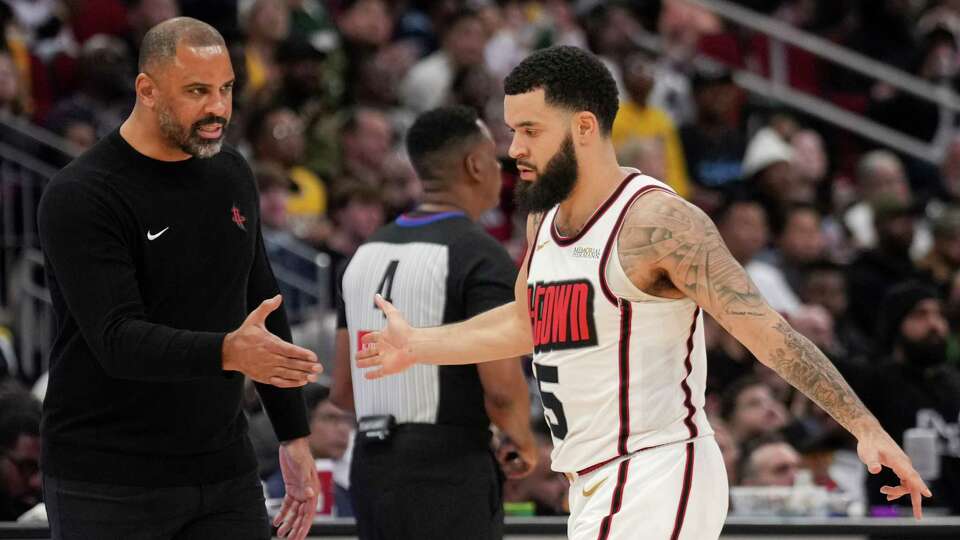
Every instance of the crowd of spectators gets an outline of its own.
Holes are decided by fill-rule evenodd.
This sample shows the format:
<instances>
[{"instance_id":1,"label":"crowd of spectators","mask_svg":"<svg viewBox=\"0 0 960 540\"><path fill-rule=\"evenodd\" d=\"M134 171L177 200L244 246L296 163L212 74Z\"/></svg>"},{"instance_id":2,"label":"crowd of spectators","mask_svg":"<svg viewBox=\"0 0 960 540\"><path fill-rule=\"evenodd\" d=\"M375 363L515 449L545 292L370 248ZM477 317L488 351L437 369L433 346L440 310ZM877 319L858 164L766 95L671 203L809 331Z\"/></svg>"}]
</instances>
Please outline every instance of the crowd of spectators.
<instances>
[{"instance_id":1,"label":"crowd of spectators","mask_svg":"<svg viewBox=\"0 0 960 540\"><path fill-rule=\"evenodd\" d=\"M328 301L336 295L336 278L353 252L375 229L417 203L421 187L401 148L405 131L417 113L445 104L471 105L492 129L503 164L503 202L481 222L519 260L524 248L524 218L512 205L517 170L507 155L511 135L502 121L502 79L526 54L540 47L563 44L588 48L601 57L620 86L621 108L612 132L620 161L664 181L710 214L727 244L772 306L829 355L896 439L915 426L937 432L942 462L933 481L934 504L960 514L960 134L934 104L849 72L790 46L787 50L789 84L923 141L949 140L942 164L932 164L883 148L738 87L732 70L770 71L769 38L734 27L681 0L615 1L501 0L1 0L0 15L0 122L27 121L56 133L80 152L114 129L131 110L139 40L153 24L181 14L213 23L228 40L238 81L228 139L250 159L259 185L264 235L273 264L308 280L314 268L289 253L313 250L330 256L329 280L316 285ZM886 503L855 457L856 442L825 414L763 366L717 324L707 320L708 407L733 485L792 485L798 469L810 469L816 483L878 505ZM740 4L951 89L960 82L960 2L953 0L739 0ZM11 519L38 495L35 455L27 455L36 437L34 397L8 389L0 392L0 520ZM565 481L549 470L547 453L532 477L505 485L507 502L532 502L533 514L564 513ZM301 324L318 297L284 289L292 321ZM0 326L0 379L16 351ZM348 413L325 411L313 416L334 426ZM658 53L638 45L644 35L659 38ZM702 54L721 61L719 65L699 66L692 60ZM265 482L276 472L268 465L260 468ZM340 449L319 451L326 458L344 454ZM3 400L19 400L15 411Z\"/></svg>"}]
</instances>

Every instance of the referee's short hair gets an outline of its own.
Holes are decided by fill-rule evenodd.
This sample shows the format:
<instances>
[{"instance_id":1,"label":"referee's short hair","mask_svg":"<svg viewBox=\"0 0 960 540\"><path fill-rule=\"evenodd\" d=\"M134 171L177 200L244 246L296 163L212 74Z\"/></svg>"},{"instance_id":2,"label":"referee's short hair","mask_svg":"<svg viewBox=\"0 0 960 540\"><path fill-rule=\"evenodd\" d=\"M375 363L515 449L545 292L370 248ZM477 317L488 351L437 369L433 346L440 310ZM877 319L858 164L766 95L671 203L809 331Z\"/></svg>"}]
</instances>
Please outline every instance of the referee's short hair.
<instances>
[{"instance_id":1,"label":"referee's short hair","mask_svg":"<svg viewBox=\"0 0 960 540\"><path fill-rule=\"evenodd\" d=\"M454 158L459 158L467 148L483 135L476 112L471 108L463 106L450 106L430 110L420 115L408 131L406 139L406 149L411 162L421 180L426 183L445 183L453 171Z\"/></svg>"}]
</instances>

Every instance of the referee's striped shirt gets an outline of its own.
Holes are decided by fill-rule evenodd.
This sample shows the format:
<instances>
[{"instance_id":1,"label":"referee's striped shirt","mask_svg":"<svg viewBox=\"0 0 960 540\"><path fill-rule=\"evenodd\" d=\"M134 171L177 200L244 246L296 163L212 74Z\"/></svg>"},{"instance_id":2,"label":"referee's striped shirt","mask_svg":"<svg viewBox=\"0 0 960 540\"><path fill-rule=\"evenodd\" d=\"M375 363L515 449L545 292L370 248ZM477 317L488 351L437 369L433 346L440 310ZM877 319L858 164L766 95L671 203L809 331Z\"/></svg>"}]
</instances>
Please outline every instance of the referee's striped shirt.
<instances>
[{"instance_id":1,"label":"referee's striped shirt","mask_svg":"<svg viewBox=\"0 0 960 540\"><path fill-rule=\"evenodd\" d=\"M413 327L427 327L460 321L513 300L517 269L501 245L460 212L405 214L373 235L354 255L343 275L339 327L348 329L351 341L351 368L357 417L392 414L399 423L413 422L488 428L490 423L484 408L484 395L475 365L439 366L418 364L400 374L372 381L364 378L355 361L360 338L365 332L383 329L385 317L374 303L374 294L379 293L394 304Z\"/></svg>"}]
</instances>

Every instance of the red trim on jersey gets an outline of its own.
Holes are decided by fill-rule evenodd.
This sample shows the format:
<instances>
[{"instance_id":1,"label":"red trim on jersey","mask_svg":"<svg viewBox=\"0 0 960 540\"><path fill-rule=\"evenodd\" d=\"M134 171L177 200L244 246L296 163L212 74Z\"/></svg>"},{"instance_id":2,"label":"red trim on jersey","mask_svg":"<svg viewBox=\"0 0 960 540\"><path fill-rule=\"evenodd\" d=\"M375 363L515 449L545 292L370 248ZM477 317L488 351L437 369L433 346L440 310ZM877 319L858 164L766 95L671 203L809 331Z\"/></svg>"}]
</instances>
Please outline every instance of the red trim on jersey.
<instances>
[{"instance_id":1,"label":"red trim on jersey","mask_svg":"<svg viewBox=\"0 0 960 540\"><path fill-rule=\"evenodd\" d=\"M527 273L529 278L533 257L536 250L537 252L537 244L539 237L540 232L546 217L545 214L541 219L536 231L532 244L527 246L528 255L527 266Z\"/></svg>"},{"instance_id":2,"label":"red trim on jersey","mask_svg":"<svg viewBox=\"0 0 960 540\"><path fill-rule=\"evenodd\" d=\"M579 477L590 473L608 464L622 456L617 455L580 470L576 473Z\"/></svg>"},{"instance_id":3,"label":"red trim on jersey","mask_svg":"<svg viewBox=\"0 0 960 540\"><path fill-rule=\"evenodd\" d=\"M659 190L673 195L677 194L660 186L651 184L639 189L630 199L621 211L608 239L601 257L599 267L599 278L601 289L604 295L614 306L618 305L617 297L613 293L606 281L605 272L609 257L626 215L628 210L639 197L653 190Z\"/></svg>"},{"instance_id":4,"label":"red trim on jersey","mask_svg":"<svg viewBox=\"0 0 960 540\"><path fill-rule=\"evenodd\" d=\"M603 518L598 535L598 540L606 540L609 536L612 525L613 516L618 513L622 505L623 494L628 472L629 459L625 459L619 464L617 483L613 493L611 502L610 513Z\"/></svg>"},{"instance_id":5,"label":"red trim on jersey","mask_svg":"<svg viewBox=\"0 0 960 540\"><path fill-rule=\"evenodd\" d=\"M674 528L670 540L678 540L683 524L688 503L692 483L695 455L693 442L688 442L686 450L686 458L682 488L676 515Z\"/></svg>"},{"instance_id":6,"label":"red trim on jersey","mask_svg":"<svg viewBox=\"0 0 960 540\"><path fill-rule=\"evenodd\" d=\"M688 413L684 421L689 431L691 439L697 437L698 433L698 429L696 425L692 420L696 410L692 403L692 393L687 381L688 378L692 372L692 364L691 357L694 344L693 340L697 322L700 312L699 305L695 310L687 342L687 352L684 362L686 373L680 384L685 395L684 404L688 411Z\"/></svg>"},{"instance_id":7,"label":"red trim on jersey","mask_svg":"<svg viewBox=\"0 0 960 540\"><path fill-rule=\"evenodd\" d=\"M630 375L630 344L632 317L632 307L630 301L621 301L620 306L621 315L620 326L619 355L619 415L620 421L617 454L624 455L628 453L627 444L630 432L630 416L629 397Z\"/></svg>"},{"instance_id":8,"label":"red trim on jersey","mask_svg":"<svg viewBox=\"0 0 960 540\"><path fill-rule=\"evenodd\" d=\"M618 455L605 460L580 470L575 473L579 476L582 476L594 471L608 464L617 459L623 457ZM655 445L642 448L631 453L630 455L673 444L676 444L672 442Z\"/></svg>"},{"instance_id":9,"label":"red trim on jersey","mask_svg":"<svg viewBox=\"0 0 960 540\"><path fill-rule=\"evenodd\" d=\"M587 221L578 233L571 237L565 237L559 234L556 229L556 216L558 212L555 212L551 222L550 228L552 237L557 244L561 246L567 246L579 240L590 228L605 212L619 196L634 177L639 176L639 173L631 173L625 178L616 189L593 214Z\"/></svg>"}]
</instances>

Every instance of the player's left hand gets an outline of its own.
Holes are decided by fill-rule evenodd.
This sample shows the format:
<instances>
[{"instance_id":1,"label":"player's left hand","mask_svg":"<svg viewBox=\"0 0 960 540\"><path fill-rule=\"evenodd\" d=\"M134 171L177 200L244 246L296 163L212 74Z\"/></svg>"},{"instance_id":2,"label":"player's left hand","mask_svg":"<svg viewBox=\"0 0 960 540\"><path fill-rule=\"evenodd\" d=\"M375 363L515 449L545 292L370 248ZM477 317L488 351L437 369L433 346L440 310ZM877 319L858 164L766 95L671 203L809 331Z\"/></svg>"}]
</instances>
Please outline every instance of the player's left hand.
<instances>
[{"instance_id":1,"label":"player's left hand","mask_svg":"<svg viewBox=\"0 0 960 540\"><path fill-rule=\"evenodd\" d=\"M313 458L305 437L281 444L279 451L279 459L285 487L285 494L281 508L273 522L273 526L278 527L277 537L295 540L303 540L310 530L316 510L319 491L319 482Z\"/></svg>"},{"instance_id":2,"label":"player's left hand","mask_svg":"<svg viewBox=\"0 0 960 540\"><path fill-rule=\"evenodd\" d=\"M910 494L915 519L920 520L922 516L922 497L931 497L932 493L914 468L910 459L893 439L883 429L879 427L870 431L859 439L857 449L860 459L867 467L870 474L877 474L881 472L883 465L889 468L900 478L900 486L883 486L880 491L887 496L887 501L893 501L905 495Z\"/></svg>"}]
</instances>

